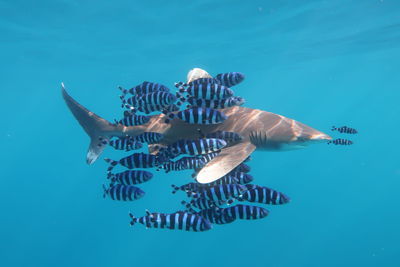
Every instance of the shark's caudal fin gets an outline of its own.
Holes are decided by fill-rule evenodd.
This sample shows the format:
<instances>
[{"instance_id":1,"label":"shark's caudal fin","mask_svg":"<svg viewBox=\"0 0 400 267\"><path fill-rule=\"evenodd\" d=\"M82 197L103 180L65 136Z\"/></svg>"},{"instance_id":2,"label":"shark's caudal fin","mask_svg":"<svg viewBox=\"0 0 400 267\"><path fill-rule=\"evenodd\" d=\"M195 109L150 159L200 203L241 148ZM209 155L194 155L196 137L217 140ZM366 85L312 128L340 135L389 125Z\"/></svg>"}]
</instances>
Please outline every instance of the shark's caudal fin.
<instances>
[{"instance_id":1,"label":"shark's caudal fin","mask_svg":"<svg viewBox=\"0 0 400 267\"><path fill-rule=\"evenodd\" d=\"M67 105L74 116L85 131L91 139L89 147L87 154L87 163L90 164L94 163L106 146L113 132L117 131L117 126L100 117L87 109L74 100L65 90L64 84L62 84L62 95Z\"/></svg>"},{"instance_id":2,"label":"shark's caudal fin","mask_svg":"<svg viewBox=\"0 0 400 267\"><path fill-rule=\"evenodd\" d=\"M243 142L233 146L223 149L220 154L208 163L205 167L201 169L196 178L199 183L211 183L225 175L245 160L257 147L249 142Z\"/></svg>"}]
</instances>

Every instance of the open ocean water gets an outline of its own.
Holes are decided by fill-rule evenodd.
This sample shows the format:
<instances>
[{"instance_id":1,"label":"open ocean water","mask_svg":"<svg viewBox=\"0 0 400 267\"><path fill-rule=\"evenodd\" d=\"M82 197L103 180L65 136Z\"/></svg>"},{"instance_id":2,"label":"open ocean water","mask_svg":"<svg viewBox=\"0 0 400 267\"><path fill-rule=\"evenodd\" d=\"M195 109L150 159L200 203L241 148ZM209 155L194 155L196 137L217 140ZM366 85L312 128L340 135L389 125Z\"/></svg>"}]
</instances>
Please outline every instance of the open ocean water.
<instances>
[{"instance_id":1,"label":"open ocean water","mask_svg":"<svg viewBox=\"0 0 400 267\"><path fill-rule=\"evenodd\" d=\"M2 0L0 4L0 90L2 127L0 131L1 165L0 208L0 266L245 266L286 267L291 266L400 266L400 219L399 204L400 174L399 151L400 113L400 0L265 1L36 1ZM283 152L255 152L250 163L256 183L274 188L291 196L291 203L281 206L269 206L270 215L260 221L239 221L200 233L175 230L147 229L142 225L129 226L129 210L138 216L144 215L144 210L170 212L180 209L184 193L172 195L170 185L190 182L190 172L157 173L151 181L140 187L147 193L143 199L128 204L102 198L106 166L103 157L118 158L123 154L108 149L94 165L88 166L85 161L89 139L68 110L61 96L59 84L63 81L72 97L92 111L109 120L120 116L119 85L130 87L146 80L160 82L172 87L174 82L185 79L188 69L202 67L212 74L237 70L246 74L246 80L235 88L236 93L246 98L246 107L262 109L292 118L337 137L330 129L332 125L347 125L360 130L356 136L339 136L355 141L353 146L314 145L302 150Z\"/></svg>"}]
</instances>

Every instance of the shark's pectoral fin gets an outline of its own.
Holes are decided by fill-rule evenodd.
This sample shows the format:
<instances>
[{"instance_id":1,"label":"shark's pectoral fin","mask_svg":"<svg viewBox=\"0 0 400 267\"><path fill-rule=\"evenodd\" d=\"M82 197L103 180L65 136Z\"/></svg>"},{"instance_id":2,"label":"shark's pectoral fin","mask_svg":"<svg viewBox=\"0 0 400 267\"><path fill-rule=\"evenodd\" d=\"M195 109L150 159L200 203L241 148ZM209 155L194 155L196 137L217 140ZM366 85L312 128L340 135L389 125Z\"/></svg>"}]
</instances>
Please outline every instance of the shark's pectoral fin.
<instances>
[{"instance_id":1,"label":"shark's pectoral fin","mask_svg":"<svg viewBox=\"0 0 400 267\"><path fill-rule=\"evenodd\" d=\"M87 156L86 160L88 164L91 164L97 160L97 159L103 151L109 142L109 137L101 137L97 138L92 138L88 149Z\"/></svg>"},{"instance_id":2,"label":"shark's pectoral fin","mask_svg":"<svg viewBox=\"0 0 400 267\"><path fill-rule=\"evenodd\" d=\"M201 169L196 178L199 183L209 183L217 180L228 173L238 165L244 161L257 147L249 142L245 142L223 149L220 154L208 163L205 167Z\"/></svg>"}]
</instances>

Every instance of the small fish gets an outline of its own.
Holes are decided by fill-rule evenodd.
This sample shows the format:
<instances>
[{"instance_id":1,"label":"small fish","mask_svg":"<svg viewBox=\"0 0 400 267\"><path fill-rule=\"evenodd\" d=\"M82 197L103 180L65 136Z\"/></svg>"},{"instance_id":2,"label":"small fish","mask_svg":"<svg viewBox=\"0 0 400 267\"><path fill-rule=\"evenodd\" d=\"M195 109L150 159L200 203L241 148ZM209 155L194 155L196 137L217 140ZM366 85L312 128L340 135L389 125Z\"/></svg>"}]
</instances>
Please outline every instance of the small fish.
<instances>
[{"instance_id":1,"label":"small fish","mask_svg":"<svg viewBox=\"0 0 400 267\"><path fill-rule=\"evenodd\" d=\"M253 176L249 174L247 174L243 172L231 172L224 176L225 177L230 177L236 180L238 184L245 184L249 183L253 181Z\"/></svg>"},{"instance_id":2,"label":"small fish","mask_svg":"<svg viewBox=\"0 0 400 267\"><path fill-rule=\"evenodd\" d=\"M125 126L127 127L132 126L136 126L145 124L149 122L150 118L149 116L137 115L130 113L132 112L126 111L124 112L124 116L121 120L117 121L116 119L116 124L120 124Z\"/></svg>"},{"instance_id":3,"label":"small fish","mask_svg":"<svg viewBox=\"0 0 400 267\"><path fill-rule=\"evenodd\" d=\"M129 137L122 137L124 138L120 138L113 140L112 139L109 143L110 146L117 150L123 150L128 151L140 149L143 147L142 143L133 140Z\"/></svg>"},{"instance_id":4,"label":"small fish","mask_svg":"<svg viewBox=\"0 0 400 267\"><path fill-rule=\"evenodd\" d=\"M159 154L172 159L182 154L185 154L193 156L207 154L213 152L219 151L227 145L225 141L221 139L210 138L206 139L190 140L186 139L178 140L178 141L166 147L159 149Z\"/></svg>"},{"instance_id":5,"label":"small fish","mask_svg":"<svg viewBox=\"0 0 400 267\"><path fill-rule=\"evenodd\" d=\"M247 184L249 185L245 185L248 189L248 191L244 192L242 196L238 198L236 198L240 201L246 201L258 203L277 205L284 204L290 202L290 198L284 194L273 189L262 186Z\"/></svg>"},{"instance_id":6,"label":"small fish","mask_svg":"<svg viewBox=\"0 0 400 267\"><path fill-rule=\"evenodd\" d=\"M179 93L186 93L190 96L197 99L206 99L210 100L221 99L225 99L234 95L234 92L229 88L225 86L217 84L203 83L199 84L196 84L190 85L186 88L182 86L179 89Z\"/></svg>"},{"instance_id":7,"label":"small fish","mask_svg":"<svg viewBox=\"0 0 400 267\"><path fill-rule=\"evenodd\" d=\"M135 108L146 107L152 106L155 107L160 107L159 111L160 110L173 104L176 100L177 99L175 95L167 92L153 92L155 93L151 93L143 95L136 95L130 98L126 99L121 97L122 103L122 107L125 107L132 110L135 110Z\"/></svg>"},{"instance_id":8,"label":"small fish","mask_svg":"<svg viewBox=\"0 0 400 267\"><path fill-rule=\"evenodd\" d=\"M237 184L220 184L222 185L217 185L209 187L205 187L196 192L188 192L188 196L192 197L193 198L201 198L209 200L216 203L219 201L227 201L231 199L232 198L236 198L240 197L248 190L246 186Z\"/></svg>"},{"instance_id":9,"label":"small fish","mask_svg":"<svg viewBox=\"0 0 400 267\"><path fill-rule=\"evenodd\" d=\"M129 170L115 174L111 174L109 178L111 178L112 182L115 183L115 182L120 184L127 185L140 184L148 181L153 178L153 174L147 171L141 170Z\"/></svg>"},{"instance_id":10,"label":"small fish","mask_svg":"<svg viewBox=\"0 0 400 267\"><path fill-rule=\"evenodd\" d=\"M167 173L171 171L178 171L190 169L194 169L204 167L205 163L201 158L193 157L183 157L178 160L174 162L172 161L167 163L160 166L160 168L165 170L166 172Z\"/></svg>"},{"instance_id":11,"label":"small fish","mask_svg":"<svg viewBox=\"0 0 400 267\"><path fill-rule=\"evenodd\" d=\"M169 92L169 88L161 84L145 81L143 83L136 86L128 90L121 87L119 87L124 96L125 95L129 93L133 95L146 94L156 92L158 91Z\"/></svg>"},{"instance_id":12,"label":"small fish","mask_svg":"<svg viewBox=\"0 0 400 267\"><path fill-rule=\"evenodd\" d=\"M337 131L341 133L353 134L357 134L359 132L356 129L345 126L339 127L332 126L332 131Z\"/></svg>"},{"instance_id":13,"label":"small fish","mask_svg":"<svg viewBox=\"0 0 400 267\"><path fill-rule=\"evenodd\" d=\"M132 218L130 223L132 226L136 223L140 223L146 226L146 228L158 228L165 229L163 228L174 230L174 229L181 230L199 232L210 230L212 228L212 224L209 221L198 215L186 212L180 211L173 213L169 214L161 213L150 213L149 211L145 211L147 215L136 219L132 213L128 214Z\"/></svg>"},{"instance_id":14,"label":"small fish","mask_svg":"<svg viewBox=\"0 0 400 267\"><path fill-rule=\"evenodd\" d=\"M196 214L206 219L211 223L220 224L227 224L232 222L236 219L226 214L228 213L224 212L226 213L221 212L221 210L215 207L214 208L206 209L200 211L195 213Z\"/></svg>"},{"instance_id":15,"label":"small fish","mask_svg":"<svg viewBox=\"0 0 400 267\"><path fill-rule=\"evenodd\" d=\"M109 168L107 169L108 177L110 177L112 169L117 165L119 164L129 169L140 168L151 168L156 167L164 162L165 160L163 157L149 154L141 153L135 153L131 155L123 158L118 161L117 161L107 158L103 159L110 164Z\"/></svg>"},{"instance_id":16,"label":"small fish","mask_svg":"<svg viewBox=\"0 0 400 267\"><path fill-rule=\"evenodd\" d=\"M218 131L210 133L204 135L200 130L199 132L201 137L204 138L215 138L225 140L228 144L233 143L235 143L240 141L244 138L238 134L234 132L222 131Z\"/></svg>"},{"instance_id":17,"label":"small fish","mask_svg":"<svg viewBox=\"0 0 400 267\"><path fill-rule=\"evenodd\" d=\"M139 188L131 185L127 185L117 184L116 185L112 185L108 188L106 188L104 184L103 186L104 192L103 197L109 196L110 198L114 200L125 201L131 201L136 200L143 197L146 193Z\"/></svg>"},{"instance_id":18,"label":"small fish","mask_svg":"<svg viewBox=\"0 0 400 267\"><path fill-rule=\"evenodd\" d=\"M238 84L244 80L245 79L245 75L239 72L230 72L226 73L223 73L216 75L215 79L219 81L220 81L221 84L228 87L231 87Z\"/></svg>"},{"instance_id":19,"label":"small fish","mask_svg":"<svg viewBox=\"0 0 400 267\"><path fill-rule=\"evenodd\" d=\"M133 136L133 140L138 142L152 144L159 143L164 137L164 135L160 133L154 132L145 132L141 134L134 137Z\"/></svg>"},{"instance_id":20,"label":"small fish","mask_svg":"<svg viewBox=\"0 0 400 267\"><path fill-rule=\"evenodd\" d=\"M198 99L193 97L189 97L188 99L184 98L180 98L180 101L176 104L178 105L182 105L182 101L183 102L187 101L189 103L186 108L200 107L205 108L222 109L234 106L239 106L243 104L244 104L245 100L241 97L240 97L233 96L225 99L217 99L213 100L203 99Z\"/></svg>"},{"instance_id":21,"label":"small fish","mask_svg":"<svg viewBox=\"0 0 400 267\"><path fill-rule=\"evenodd\" d=\"M326 143L330 144L333 143L335 145L352 145L353 143L352 141L345 139L344 139L339 138L334 140L330 140Z\"/></svg>"},{"instance_id":22,"label":"small fish","mask_svg":"<svg viewBox=\"0 0 400 267\"><path fill-rule=\"evenodd\" d=\"M269 211L266 209L261 207L246 205L245 205L240 204L236 205L225 208L220 209L220 213L230 218L237 219L242 219L249 220L260 219L264 218L269 215Z\"/></svg>"},{"instance_id":23,"label":"small fish","mask_svg":"<svg viewBox=\"0 0 400 267\"><path fill-rule=\"evenodd\" d=\"M177 112L176 114L163 110L163 113L168 117L165 119L165 123L169 123L173 119L176 117L185 122L192 124L199 124L203 125L218 124L223 122L228 118L223 112L216 110L208 108L202 108L192 108Z\"/></svg>"},{"instance_id":24,"label":"small fish","mask_svg":"<svg viewBox=\"0 0 400 267\"><path fill-rule=\"evenodd\" d=\"M222 201L214 202L207 199L201 198L196 198L198 199L193 199L189 201L191 202L182 201L181 204L185 206L187 209L192 210L192 206L193 207L200 209L200 210L213 208L224 204L225 202L226 201Z\"/></svg>"},{"instance_id":25,"label":"small fish","mask_svg":"<svg viewBox=\"0 0 400 267\"><path fill-rule=\"evenodd\" d=\"M179 86L185 86L196 85L205 83L214 84L220 84L220 81L216 79L212 78L199 78L187 83L180 82L176 83L175 82L175 87L179 88Z\"/></svg>"},{"instance_id":26,"label":"small fish","mask_svg":"<svg viewBox=\"0 0 400 267\"><path fill-rule=\"evenodd\" d=\"M246 173L250 172L251 168L251 167L244 163L242 163L240 164L231 171L232 172L241 172Z\"/></svg>"}]
</instances>

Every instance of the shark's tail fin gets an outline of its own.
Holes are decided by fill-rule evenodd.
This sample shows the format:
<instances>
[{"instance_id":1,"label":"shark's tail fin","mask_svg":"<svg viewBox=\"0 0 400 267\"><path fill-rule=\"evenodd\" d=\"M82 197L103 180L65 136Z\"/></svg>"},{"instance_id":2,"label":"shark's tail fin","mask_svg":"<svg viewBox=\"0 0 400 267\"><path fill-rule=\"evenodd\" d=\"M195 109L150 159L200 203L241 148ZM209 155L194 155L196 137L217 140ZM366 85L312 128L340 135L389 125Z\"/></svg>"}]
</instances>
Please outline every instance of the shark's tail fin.
<instances>
[{"instance_id":1,"label":"shark's tail fin","mask_svg":"<svg viewBox=\"0 0 400 267\"><path fill-rule=\"evenodd\" d=\"M91 140L87 154L87 163L91 164L95 162L106 146L106 145L113 134L117 131L118 127L122 127L111 123L95 114L84 107L74 100L66 91L63 82L62 85L62 95L67 105L74 116L85 131L89 136Z\"/></svg>"}]
</instances>

